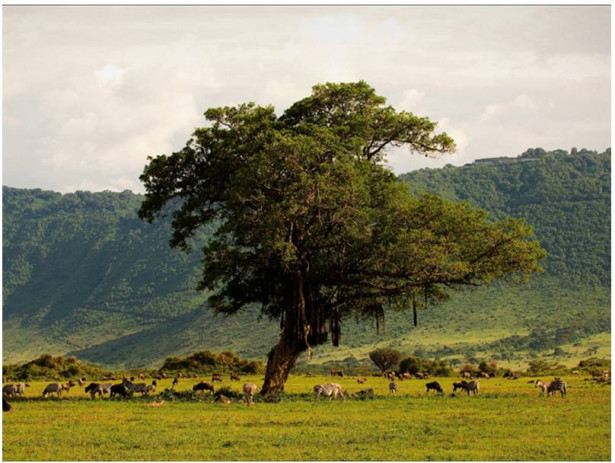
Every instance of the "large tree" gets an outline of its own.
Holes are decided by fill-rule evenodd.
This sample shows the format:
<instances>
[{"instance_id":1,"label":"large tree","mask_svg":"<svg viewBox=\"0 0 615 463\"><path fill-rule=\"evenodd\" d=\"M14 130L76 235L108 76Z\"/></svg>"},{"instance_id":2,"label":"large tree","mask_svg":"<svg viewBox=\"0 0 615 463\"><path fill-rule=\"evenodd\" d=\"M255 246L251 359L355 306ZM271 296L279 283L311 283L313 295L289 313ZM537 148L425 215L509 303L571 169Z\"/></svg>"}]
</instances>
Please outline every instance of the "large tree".
<instances>
[{"instance_id":1,"label":"large tree","mask_svg":"<svg viewBox=\"0 0 615 463\"><path fill-rule=\"evenodd\" d=\"M190 239L199 228L208 227L211 234L203 250L203 275L197 289L210 291L209 304L217 313L232 314L258 303L263 314L281 322L280 342L269 352L263 391L266 395L281 390L299 355L330 339L335 346L341 341L341 323L349 314L382 319L386 310L414 310L429 301L444 298L450 289L466 285L479 286L509 274L526 275L539 271L538 261L545 253L532 238L532 229L520 220L489 221L484 212L473 209L466 204L450 203L433 196L414 197L384 164L387 151L392 147L408 146L411 152L424 154L453 152L455 142L445 133L435 134L436 123L408 112L397 112L365 82L315 85L312 95L294 104L278 118L273 108L244 104L235 107L211 108L204 113L209 125L196 130L181 152L150 158L141 178L147 192L139 216L150 222L160 216L173 213L171 246L190 250Z\"/></svg>"}]
</instances>

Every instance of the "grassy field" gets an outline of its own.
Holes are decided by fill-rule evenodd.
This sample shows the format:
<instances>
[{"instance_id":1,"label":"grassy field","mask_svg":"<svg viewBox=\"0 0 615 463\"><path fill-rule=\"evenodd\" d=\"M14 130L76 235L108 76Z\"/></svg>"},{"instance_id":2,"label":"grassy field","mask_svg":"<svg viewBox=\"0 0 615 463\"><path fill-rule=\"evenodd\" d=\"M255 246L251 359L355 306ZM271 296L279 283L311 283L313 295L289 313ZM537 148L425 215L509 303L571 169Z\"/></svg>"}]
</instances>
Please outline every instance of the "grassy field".
<instances>
[{"instance_id":1,"label":"grassy field","mask_svg":"<svg viewBox=\"0 0 615 463\"><path fill-rule=\"evenodd\" d=\"M480 381L481 392L477 397L451 396L453 378L437 378L446 393L442 395L425 394L425 380L400 381L398 396L388 396L387 381L370 376L364 385L358 385L353 377L339 380L348 394L371 386L377 395L372 400L313 401L312 386L331 378L291 376L286 387L286 396L278 403L256 403L251 407L238 403L224 405L216 403L167 401L159 407L149 406L156 398L90 401L81 388L72 390L66 399L40 399L45 383L39 382L26 389L26 398L13 401L13 410L3 414L3 460L466 460L611 460L610 386L601 386L578 377L568 377L568 395L565 399L541 397L528 377L513 381L500 378ZM177 390L191 389L198 379L183 379ZM242 383L231 383L226 378L223 384L239 391ZM171 386L171 380L159 381L159 390ZM261 377L243 378L259 382Z\"/></svg>"}]
</instances>

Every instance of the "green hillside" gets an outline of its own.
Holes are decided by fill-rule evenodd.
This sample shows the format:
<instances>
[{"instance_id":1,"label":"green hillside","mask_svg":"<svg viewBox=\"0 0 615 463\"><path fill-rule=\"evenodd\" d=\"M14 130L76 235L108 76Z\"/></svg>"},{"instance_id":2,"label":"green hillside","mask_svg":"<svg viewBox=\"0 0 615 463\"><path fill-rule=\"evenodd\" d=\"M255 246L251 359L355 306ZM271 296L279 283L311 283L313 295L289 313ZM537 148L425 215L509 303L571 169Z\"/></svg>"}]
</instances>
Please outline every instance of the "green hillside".
<instances>
[{"instance_id":1,"label":"green hillside","mask_svg":"<svg viewBox=\"0 0 615 463\"><path fill-rule=\"evenodd\" d=\"M165 357L203 350L233 350L245 357L262 359L277 339L277 323L258 318L258 310L228 318L213 316L204 304L205 295L194 290L200 271L199 239L195 240L193 254L169 249L170 228L167 221L147 225L135 216L143 196L130 193L59 193L3 187L3 334L4 362L27 361L43 353L76 355L79 359L115 367L160 365ZM498 218L509 215L526 218L549 255L544 265L547 272L526 285L501 284L491 288L464 291L440 306L430 307L419 314L419 326L415 328L409 316L395 312L387 316L386 333L378 336L372 322L349 320L343 328L342 347L321 346L315 353L313 363L343 362L352 367L363 362L374 345L393 346L407 353L445 357L459 362L474 358L492 357L515 364L556 352L554 360L565 363L591 352L605 354L610 345L610 152L548 153L538 149L526 152L519 159L476 163L458 168L426 169L401 176L416 192L431 191L450 199L468 201Z\"/></svg>"}]
</instances>

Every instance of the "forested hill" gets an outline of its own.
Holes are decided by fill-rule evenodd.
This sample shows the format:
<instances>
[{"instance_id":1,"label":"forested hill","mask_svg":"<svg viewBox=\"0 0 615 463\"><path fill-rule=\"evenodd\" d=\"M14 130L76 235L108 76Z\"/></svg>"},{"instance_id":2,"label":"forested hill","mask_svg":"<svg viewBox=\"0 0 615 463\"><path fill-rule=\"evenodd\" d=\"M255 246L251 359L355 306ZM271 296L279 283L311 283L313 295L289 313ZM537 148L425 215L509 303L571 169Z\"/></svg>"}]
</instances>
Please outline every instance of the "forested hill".
<instances>
[{"instance_id":1,"label":"forested hill","mask_svg":"<svg viewBox=\"0 0 615 463\"><path fill-rule=\"evenodd\" d=\"M585 150L570 155L562 150L547 152L539 148L528 150L517 158L496 158L479 161L459 168L450 166L440 169L425 169L400 176L409 183L415 192L430 192L455 201L465 201L487 211L494 219L508 216L523 217L533 226L535 233L543 247L550 253L544 265L549 275L569 279L577 283L609 285L610 279L610 196L611 166L610 149L603 153Z\"/></svg>"},{"instance_id":2,"label":"forested hill","mask_svg":"<svg viewBox=\"0 0 615 463\"><path fill-rule=\"evenodd\" d=\"M148 225L137 218L136 211L144 197L128 192L75 193L67 194L3 187L3 334L4 362L28 361L42 353L75 354L81 359L114 366L143 366L161 363L165 357L207 349L215 351L233 350L245 357L263 358L277 339L276 323L258 319L256 311L229 318L214 317L204 305L205 295L194 291L200 270L199 239L194 243L196 251L188 255L169 248L170 227L167 220ZM549 252L544 279L550 291L534 286L530 296L515 296L520 302L513 308L500 303L503 296L496 290L483 298L484 310L477 313L473 299L421 315L422 329L450 338L452 332L469 337L495 306L503 325L497 328L497 338L527 331L537 322L552 330L581 319L580 333L607 331L608 309L604 304L610 279L610 152L548 153L533 149L514 162L505 161L414 172L401 177L416 191L432 191L451 199L468 201L488 211L494 217L523 216L533 225L538 239ZM370 327L356 324L345 327L345 349L321 351L321 359L341 355L352 359L366 356L353 353L381 341ZM393 340L403 347L406 337L415 347L426 341L404 317L396 316L387 325L387 343ZM567 293L572 308L563 317L547 308L560 287L570 288L571 284L594 288L591 292ZM583 304L585 312L576 313L572 304ZM520 299L532 300L525 309Z\"/></svg>"}]
</instances>

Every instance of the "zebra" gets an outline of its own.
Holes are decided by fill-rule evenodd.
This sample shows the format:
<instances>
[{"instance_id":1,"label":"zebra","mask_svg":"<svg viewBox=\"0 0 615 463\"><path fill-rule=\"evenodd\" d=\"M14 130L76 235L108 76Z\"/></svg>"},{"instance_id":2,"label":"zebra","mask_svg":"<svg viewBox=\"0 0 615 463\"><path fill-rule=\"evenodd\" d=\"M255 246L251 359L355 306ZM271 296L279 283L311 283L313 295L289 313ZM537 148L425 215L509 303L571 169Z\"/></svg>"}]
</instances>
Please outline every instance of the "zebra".
<instances>
[{"instance_id":1,"label":"zebra","mask_svg":"<svg viewBox=\"0 0 615 463\"><path fill-rule=\"evenodd\" d=\"M11 397L19 395L19 396L23 396L25 391L25 387L31 386L27 383L18 383L16 384L8 384L3 387L3 392L6 396L10 398Z\"/></svg>"},{"instance_id":2,"label":"zebra","mask_svg":"<svg viewBox=\"0 0 615 463\"><path fill-rule=\"evenodd\" d=\"M561 379L562 378L555 378L547 387L547 395L551 395L555 396L557 391L560 391L561 395L562 398L566 396L566 392L567 388L566 382Z\"/></svg>"},{"instance_id":3,"label":"zebra","mask_svg":"<svg viewBox=\"0 0 615 463\"><path fill-rule=\"evenodd\" d=\"M243 390L246 397L247 405L250 406L253 402L253 395L256 393L260 392L260 389L256 384L252 383L245 383L243 386Z\"/></svg>"},{"instance_id":4,"label":"zebra","mask_svg":"<svg viewBox=\"0 0 615 463\"><path fill-rule=\"evenodd\" d=\"M472 394L477 395L479 392L479 385L478 381L473 380L468 383L467 384L464 388L467 392L468 396Z\"/></svg>"},{"instance_id":5,"label":"zebra","mask_svg":"<svg viewBox=\"0 0 615 463\"><path fill-rule=\"evenodd\" d=\"M59 383L52 383L47 385L42 394L43 397L47 397L47 395L54 393L56 393L60 398L61 396L61 392L68 387L64 385Z\"/></svg>"},{"instance_id":6,"label":"zebra","mask_svg":"<svg viewBox=\"0 0 615 463\"><path fill-rule=\"evenodd\" d=\"M389 383L389 393L391 394L395 394L397 391L398 390L398 386L396 382L393 381Z\"/></svg>"},{"instance_id":7,"label":"zebra","mask_svg":"<svg viewBox=\"0 0 615 463\"><path fill-rule=\"evenodd\" d=\"M85 393L90 393L91 397L91 399L95 399L97 393L102 399L103 395L103 386L98 383L90 383L85 389Z\"/></svg>"},{"instance_id":8,"label":"zebra","mask_svg":"<svg viewBox=\"0 0 615 463\"><path fill-rule=\"evenodd\" d=\"M133 393L137 392L143 394L141 395L146 395L150 392L155 391L157 385L156 380L153 380L151 385L147 385L146 383L136 383L136 384L124 379L122 384Z\"/></svg>"},{"instance_id":9,"label":"zebra","mask_svg":"<svg viewBox=\"0 0 615 463\"><path fill-rule=\"evenodd\" d=\"M322 395L329 397L330 399L335 398L339 395L343 403L345 399L341 385L337 383L327 383L325 384L319 384L315 385L313 389L316 394L316 400Z\"/></svg>"}]
</instances>

